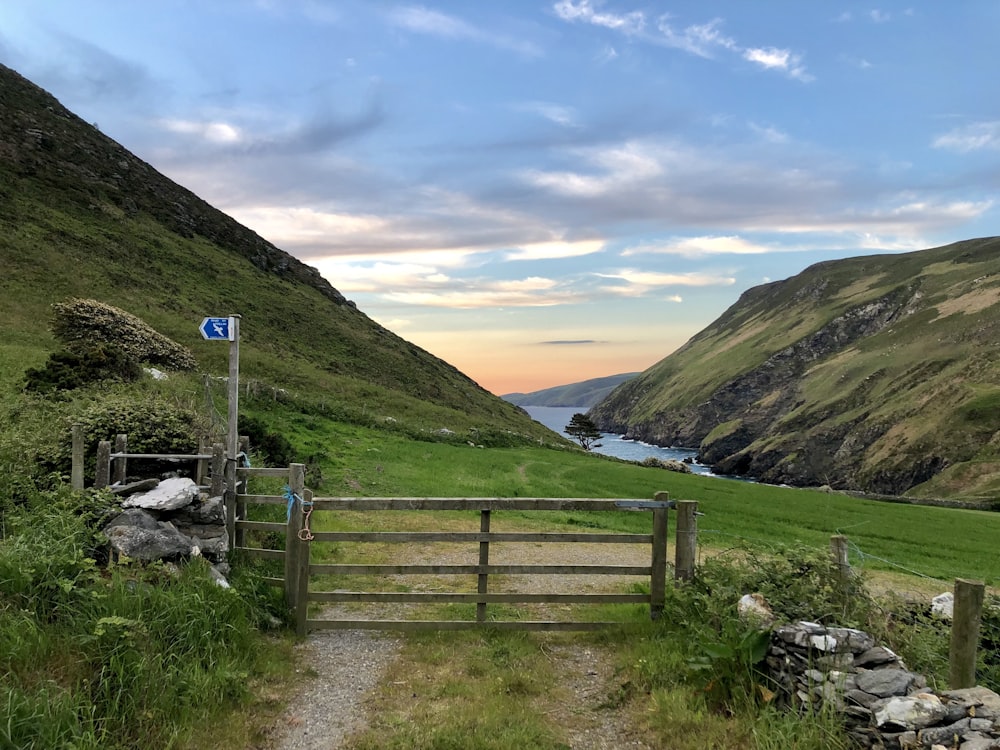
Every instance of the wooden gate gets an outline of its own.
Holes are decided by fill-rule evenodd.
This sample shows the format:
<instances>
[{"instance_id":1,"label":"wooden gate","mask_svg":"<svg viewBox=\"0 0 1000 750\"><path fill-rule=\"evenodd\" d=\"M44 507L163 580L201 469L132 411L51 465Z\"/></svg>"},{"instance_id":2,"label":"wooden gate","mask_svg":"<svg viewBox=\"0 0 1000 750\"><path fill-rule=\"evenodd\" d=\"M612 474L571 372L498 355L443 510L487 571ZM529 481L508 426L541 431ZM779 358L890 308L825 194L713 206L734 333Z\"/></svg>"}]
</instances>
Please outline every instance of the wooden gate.
<instances>
[{"instance_id":1,"label":"wooden gate","mask_svg":"<svg viewBox=\"0 0 1000 750\"><path fill-rule=\"evenodd\" d=\"M535 498L455 498L315 497L303 486L304 466L295 463L286 470L239 469L247 476L287 472L289 489L286 495L235 495L231 508L255 504L289 504L288 523L261 522L239 519L235 521L236 548L251 554L284 561L284 578L271 581L284 587L287 602L294 611L298 635L317 629L444 630L489 629L518 630L593 630L621 624L616 622L490 619L489 604L563 604L648 603L652 619L659 618L664 606L667 560L668 509L675 506L665 493L657 493L653 500L627 499ZM479 531L375 531L311 532L303 527L307 512L321 510L380 511L479 511ZM478 564L412 564L316 563L310 560L311 541L326 542L425 544L442 542L478 544ZM649 565L575 565L493 564L490 559L491 545L506 542L553 543L646 544L650 549ZM651 533L600 533L498 532L490 529L494 511L569 511L602 512L625 510L651 513ZM447 620L367 619L314 619L309 616L308 603L475 603L475 619ZM476 592L312 591L310 577L351 575L436 576L474 576ZM490 575L566 575L568 590L560 593L502 593L490 591ZM650 581L649 593L573 593L568 583L574 575L642 576ZM242 532L253 529L285 532L285 550L259 550L242 545Z\"/></svg>"}]
</instances>

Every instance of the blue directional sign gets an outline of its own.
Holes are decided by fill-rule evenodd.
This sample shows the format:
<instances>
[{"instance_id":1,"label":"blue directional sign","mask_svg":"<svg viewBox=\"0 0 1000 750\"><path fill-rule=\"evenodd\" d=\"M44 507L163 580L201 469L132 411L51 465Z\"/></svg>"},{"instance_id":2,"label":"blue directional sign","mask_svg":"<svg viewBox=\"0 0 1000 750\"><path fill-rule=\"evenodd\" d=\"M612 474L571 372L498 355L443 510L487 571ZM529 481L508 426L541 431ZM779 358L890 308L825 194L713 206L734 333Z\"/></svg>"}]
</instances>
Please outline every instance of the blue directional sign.
<instances>
[{"instance_id":1,"label":"blue directional sign","mask_svg":"<svg viewBox=\"0 0 1000 750\"><path fill-rule=\"evenodd\" d=\"M201 323L199 329L204 339L211 340L220 340L233 341L235 337L235 328L233 319L229 317L205 317Z\"/></svg>"}]
</instances>

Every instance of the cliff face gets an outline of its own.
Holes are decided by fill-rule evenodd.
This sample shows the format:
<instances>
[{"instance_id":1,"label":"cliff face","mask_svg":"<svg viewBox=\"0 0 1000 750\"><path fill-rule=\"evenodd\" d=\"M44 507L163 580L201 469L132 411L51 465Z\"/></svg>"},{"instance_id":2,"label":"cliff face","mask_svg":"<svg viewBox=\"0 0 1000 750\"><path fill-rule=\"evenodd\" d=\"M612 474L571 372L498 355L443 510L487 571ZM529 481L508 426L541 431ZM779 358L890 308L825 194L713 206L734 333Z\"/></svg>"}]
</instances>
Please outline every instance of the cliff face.
<instances>
[{"instance_id":1,"label":"cliff face","mask_svg":"<svg viewBox=\"0 0 1000 750\"><path fill-rule=\"evenodd\" d=\"M1000 408L1000 371L997 335L1000 330L1000 239L989 238L903 255L876 256L819 264L790 279L749 290L732 308L678 351L618 389L589 412L602 429L624 431L628 436L659 444L699 447L701 459L721 473L753 476L772 483L818 485L889 494L988 494L1000 479Z\"/></svg>"}]
</instances>

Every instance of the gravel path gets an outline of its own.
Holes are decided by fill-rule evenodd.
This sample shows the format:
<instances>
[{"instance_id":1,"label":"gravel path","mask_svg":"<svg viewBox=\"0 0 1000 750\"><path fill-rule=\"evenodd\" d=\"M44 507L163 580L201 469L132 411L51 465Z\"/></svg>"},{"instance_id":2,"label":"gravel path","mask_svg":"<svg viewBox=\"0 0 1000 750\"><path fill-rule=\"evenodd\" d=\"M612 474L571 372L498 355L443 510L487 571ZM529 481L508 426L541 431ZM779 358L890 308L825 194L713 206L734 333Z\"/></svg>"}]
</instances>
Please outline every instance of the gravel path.
<instances>
[{"instance_id":1,"label":"gravel path","mask_svg":"<svg viewBox=\"0 0 1000 750\"><path fill-rule=\"evenodd\" d=\"M365 701L382 681L387 668L399 654L402 636L372 631L315 631L298 648L301 670L309 675L300 694L293 700L276 732L275 750L336 750L351 735L366 727ZM616 677L611 650L594 645L576 647L555 641L546 646L546 652L560 676L547 715L565 731L572 750L649 749L630 724L626 711L613 700L622 687ZM547 543L543 544L497 544L490 557L495 563L580 564L646 565L649 561L649 547L637 545ZM406 562L453 564L473 563L478 554L476 545L435 545L432 549L409 555ZM564 589L568 581L560 576L491 577L491 590L517 590L539 592ZM638 580L634 577L580 575L568 577L573 591L588 592L620 590L625 583ZM357 615L330 608L322 616L331 619Z\"/></svg>"},{"instance_id":2,"label":"gravel path","mask_svg":"<svg viewBox=\"0 0 1000 750\"><path fill-rule=\"evenodd\" d=\"M377 687L387 667L399 655L400 639L389 634L355 630L313 632L297 649L300 670L307 673L309 678L300 694L292 701L276 733L275 750L333 750L340 747L345 738L366 727L365 698ZM325 616L333 619L337 614L329 612Z\"/></svg>"}]
</instances>

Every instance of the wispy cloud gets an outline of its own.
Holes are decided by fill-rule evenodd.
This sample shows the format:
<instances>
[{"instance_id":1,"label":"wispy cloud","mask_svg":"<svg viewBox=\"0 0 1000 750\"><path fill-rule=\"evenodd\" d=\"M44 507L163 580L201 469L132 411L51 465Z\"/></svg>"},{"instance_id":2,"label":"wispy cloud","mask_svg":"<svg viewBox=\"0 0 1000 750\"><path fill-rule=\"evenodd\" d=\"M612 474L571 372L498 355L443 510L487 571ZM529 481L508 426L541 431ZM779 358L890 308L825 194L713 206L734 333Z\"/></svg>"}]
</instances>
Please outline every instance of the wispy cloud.
<instances>
[{"instance_id":1,"label":"wispy cloud","mask_svg":"<svg viewBox=\"0 0 1000 750\"><path fill-rule=\"evenodd\" d=\"M790 50L771 47L744 46L722 31L723 19L714 18L706 22L679 26L670 14L659 16L652 25L643 10L619 11L602 10L600 4L587 0L560 0L552 6L556 16L569 23L584 23L608 29L645 42L674 48L710 60L718 52L723 51L735 54L765 70L778 71L805 83L815 79L807 72L801 55Z\"/></svg>"},{"instance_id":2,"label":"wispy cloud","mask_svg":"<svg viewBox=\"0 0 1000 750\"><path fill-rule=\"evenodd\" d=\"M574 22L581 22L614 30L629 35L641 34L646 25L646 18L643 11L631 11L623 13L606 12L598 11L590 0L560 0L555 4L553 9L558 17L565 21Z\"/></svg>"},{"instance_id":3,"label":"wispy cloud","mask_svg":"<svg viewBox=\"0 0 1000 750\"><path fill-rule=\"evenodd\" d=\"M738 236L702 236L696 237L675 238L661 242L641 243L625 249L622 253L623 256L629 256L647 254L658 254L675 255L690 258L703 257L709 255L732 254L744 255L753 254L763 254L776 251L773 247L750 242Z\"/></svg>"},{"instance_id":4,"label":"wispy cloud","mask_svg":"<svg viewBox=\"0 0 1000 750\"><path fill-rule=\"evenodd\" d=\"M628 268L611 272L595 273L598 277L611 280L616 283L604 285L602 291L612 295L633 297L642 296L659 289L674 287L704 287L731 286L736 282L734 277L697 272L681 273L667 273Z\"/></svg>"},{"instance_id":5,"label":"wispy cloud","mask_svg":"<svg viewBox=\"0 0 1000 750\"><path fill-rule=\"evenodd\" d=\"M537 342L542 345L553 345L557 346L574 345L589 345L601 343L593 339L580 339L576 340L554 340Z\"/></svg>"},{"instance_id":6,"label":"wispy cloud","mask_svg":"<svg viewBox=\"0 0 1000 750\"><path fill-rule=\"evenodd\" d=\"M527 57L539 57L544 52L532 42L506 35L484 30L458 17L418 5L396 6L388 12L387 17L390 24L410 32L451 39L485 43L500 49L505 49Z\"/></svg>"},{"instance_id":7,"label":"wispy cloud","mask_svg":"<svg viewBox=\"0 0 1000 750\"><path fill-rule=\"evenodd\" d=\"M935 138L932 145L937 148L955 151L962 153L984 150L1000 150L1000 120L973 123L950 131Z\"/></svg>"},{"instance_id":8,"label":"wispy cloud","mask_svg":"<svg viewBox=\"0 0 1000 750\"><path fill-rule=\"evenodd\" d=\"M579 127L577 112L571 107L543 101L531 101L515 105L515 109L536 114L558 125L565 127Z\"/></svg>"}]
</instances>

